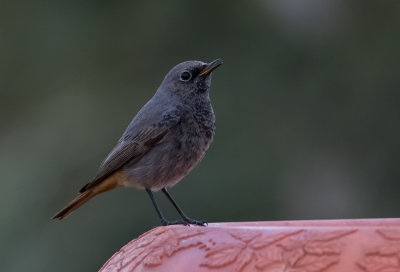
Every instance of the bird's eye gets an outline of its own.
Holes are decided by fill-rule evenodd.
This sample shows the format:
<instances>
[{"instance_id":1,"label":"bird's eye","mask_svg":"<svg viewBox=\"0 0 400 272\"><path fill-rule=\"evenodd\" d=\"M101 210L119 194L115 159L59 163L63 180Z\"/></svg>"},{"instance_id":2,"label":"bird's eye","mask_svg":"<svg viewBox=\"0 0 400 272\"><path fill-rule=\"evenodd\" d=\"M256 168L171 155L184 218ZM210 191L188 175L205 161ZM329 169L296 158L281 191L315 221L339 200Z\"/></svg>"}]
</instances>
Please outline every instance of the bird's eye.
<instances>
[{"instance_id":1,"label":"bird's eye","mask_svg":"<svg viewBox=\"0 0 400 272\"><path fill-rule=\"evenodd\" d=\"M186 71L185 71L181 73L180 77L181 81L188 81L190 80L192 76L190 72Z\"/></svg>"}]
</instances>

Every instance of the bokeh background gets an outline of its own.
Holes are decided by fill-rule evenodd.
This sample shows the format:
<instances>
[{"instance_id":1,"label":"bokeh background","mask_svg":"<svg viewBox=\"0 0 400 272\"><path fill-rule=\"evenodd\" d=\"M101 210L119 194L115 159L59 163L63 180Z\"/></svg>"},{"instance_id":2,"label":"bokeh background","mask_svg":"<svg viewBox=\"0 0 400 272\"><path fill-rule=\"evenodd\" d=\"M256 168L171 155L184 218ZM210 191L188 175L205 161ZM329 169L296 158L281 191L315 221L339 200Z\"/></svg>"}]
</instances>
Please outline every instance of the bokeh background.
<instances>
[{"instance_id":1,"label":"bokeh background","mask_svg":"<svg viewBox=\"0 0 400 272\"><path fill-rule=\"evenodd\" d=\"M133 238L159 224L159 220L145 192L131 189L117 189L97 197L63 221L52 221L51 216L72 198L80 187L88 182L138 110L153 94L168 70L181 61L192 59L210 61L218 57L224 58L224 65L214 73L211 95L217 118L217 129L214 143L201 164L177 186L169 190L190 216L212 222L381 217L400 217L399 151L400 127L399 63L400 59L400 3L396 1L301 0L203 1L26 1L1 1L0 6L0 243L0 271L96 271L118 249ZM157 198L169 218L174 220L178 216L159 193Z\"/></svg>"}]
</instances>

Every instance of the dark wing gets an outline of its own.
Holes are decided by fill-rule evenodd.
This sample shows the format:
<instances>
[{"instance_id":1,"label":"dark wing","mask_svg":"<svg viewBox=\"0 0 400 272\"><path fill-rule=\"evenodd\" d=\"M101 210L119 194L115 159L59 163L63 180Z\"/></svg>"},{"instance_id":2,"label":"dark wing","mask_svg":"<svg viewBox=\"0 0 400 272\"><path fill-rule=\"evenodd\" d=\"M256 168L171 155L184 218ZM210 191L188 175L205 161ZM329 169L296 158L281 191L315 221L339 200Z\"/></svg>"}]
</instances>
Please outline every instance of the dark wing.
<instances>
[{"instance_id":1,"label":"dark wing","mask_svg":"<svg viewBox=\"0 0 400 272\"><path fill-rule=\"evenodd\" d=\"M118 170L124 165L128 162L135 160L137 161L163 139L165 135L169 132L169 128L159 128L158 129L152 128L145 129L141 131L135 136L133 138L120 141L103 162L100 167L97 174L93 180L89 183L84 186L79 192L82 193L87 190L95 186L111 175Z\"/></svg>"}]
</instances>

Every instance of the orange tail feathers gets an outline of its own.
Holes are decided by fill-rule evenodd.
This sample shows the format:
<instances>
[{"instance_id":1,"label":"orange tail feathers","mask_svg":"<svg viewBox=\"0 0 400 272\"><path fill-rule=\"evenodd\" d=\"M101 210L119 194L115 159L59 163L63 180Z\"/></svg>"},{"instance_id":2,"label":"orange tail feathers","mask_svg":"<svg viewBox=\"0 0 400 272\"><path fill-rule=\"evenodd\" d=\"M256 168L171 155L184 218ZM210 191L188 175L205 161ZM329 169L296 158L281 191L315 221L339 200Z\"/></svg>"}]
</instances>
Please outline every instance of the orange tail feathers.
<instances>
[{"instance_id":1,"label":"orange tail feathers","mask_svg":"<svg viewBox=\"0 0 400 272\"><path fill-rule=\"evenodd\" d=\"M98 184L86 190L81 193L74 199L64 208L55 215L54 214L53 219L62 219L84 204L96 195L115 188L118 184L119 176L117 175L113 175L108 178L102 181Z\"/></svg>"},{"instance_id":2,"label":"orange tail feathers","mask_svg":"<svg viewBox=\"0 0 400 272\"><path fill-rule=\"evenodd\" d=\"M60 219L60 220L67 216L75 210L84 204L97 194L92 191L94 190L89 190L82 193L81 193L74 199L64 208L55 215L54 214L53 219Z\"/></svg>"}]
</instances>

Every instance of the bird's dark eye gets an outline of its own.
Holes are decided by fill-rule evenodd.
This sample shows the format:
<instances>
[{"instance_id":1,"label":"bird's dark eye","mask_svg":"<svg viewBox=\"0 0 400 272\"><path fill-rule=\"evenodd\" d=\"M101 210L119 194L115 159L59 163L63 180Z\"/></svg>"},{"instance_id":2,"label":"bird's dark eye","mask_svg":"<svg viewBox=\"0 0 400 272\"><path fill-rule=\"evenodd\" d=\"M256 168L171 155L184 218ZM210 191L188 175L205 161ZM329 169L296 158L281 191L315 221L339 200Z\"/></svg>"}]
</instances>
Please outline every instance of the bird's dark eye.
<instances>
[{"instance_id":1,"label":"bird's dark eye","mask_svg":"<svg viewBox=\"0 0 400 272\"><path fill-rule=\"evenodd\" d=\"M188 81L190 80L192 76L190 72L186 71L185 71L181 73L180 77L181 81Z\"/></svg>"}]
</instances>

